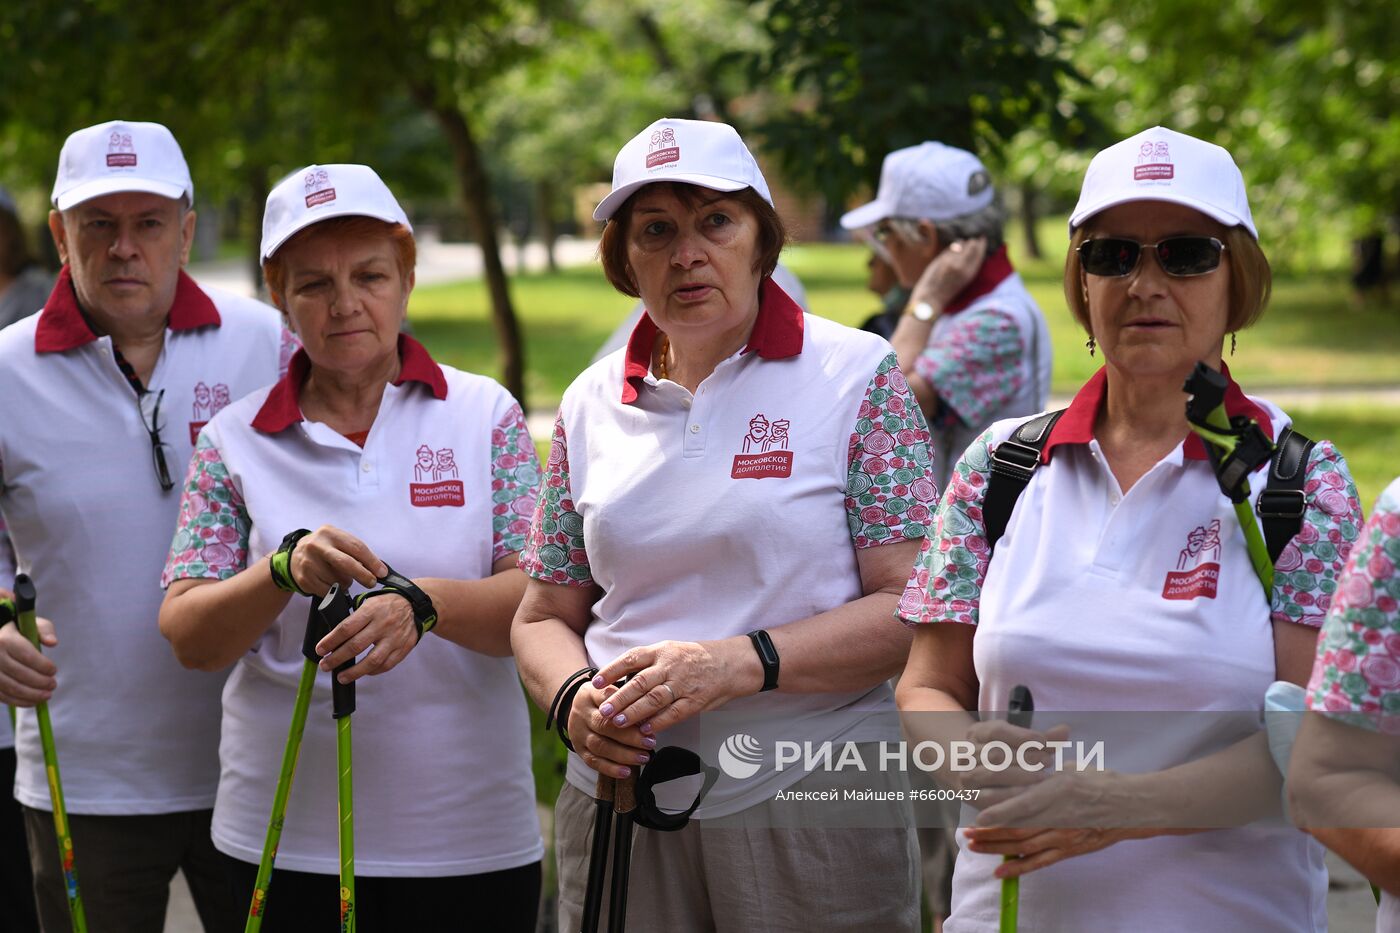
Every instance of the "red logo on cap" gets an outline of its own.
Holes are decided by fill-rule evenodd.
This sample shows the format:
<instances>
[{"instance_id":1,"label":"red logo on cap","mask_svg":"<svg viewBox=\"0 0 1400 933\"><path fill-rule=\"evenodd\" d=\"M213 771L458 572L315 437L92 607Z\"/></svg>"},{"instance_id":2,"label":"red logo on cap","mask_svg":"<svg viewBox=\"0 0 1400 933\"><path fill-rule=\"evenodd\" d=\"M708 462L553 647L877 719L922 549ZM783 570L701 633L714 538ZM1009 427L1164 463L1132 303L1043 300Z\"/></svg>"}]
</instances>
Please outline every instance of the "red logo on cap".
<instances>
[{"instance_id":1,"label":"red logo on cap","mask_svg":"<svg viewBox=\"0 0 1400 933\"><path fill-rule=\"evenodd\" d=\"M680 161L680 150L672 128L665 128L652 134L646 159L646 168L651 169L673 162Z\"/></svg>"},{"instance_id":2,"label":"red logo on cap","mask_svg":"<svg viewBox=\"0 0 1400 933\"><path fill-rule=\"evenodd\" d=\"M1133 174L1135 181L1152 180L1165 180L1174 178L1174 168L1166 142L1143 142Z\"/></svg>"},{"instance_id":3,"label":"red logo on cap","mask_svg":"<svg viewBox=\"0 0 1400 933\"><path fill-rule=\"evenodd\" d=\"M108 167L132 167L137 165L137 159L131 135L113 131L109 138L109 150L106 156L106 163Z\"/></svg>"},{"instance_id":4,"label":"red logo on cap","mask_svg":"<svg viewBox=\"0 0 1400 933\"><path fill-rule=\"evenodd\" d=\"M305 188L305 203L308 208L335 200L336 196L335 188L331 187L328 172L324 169L319 169L313 172L308 172L304 178Z\"/></svg>"}]
</instances>

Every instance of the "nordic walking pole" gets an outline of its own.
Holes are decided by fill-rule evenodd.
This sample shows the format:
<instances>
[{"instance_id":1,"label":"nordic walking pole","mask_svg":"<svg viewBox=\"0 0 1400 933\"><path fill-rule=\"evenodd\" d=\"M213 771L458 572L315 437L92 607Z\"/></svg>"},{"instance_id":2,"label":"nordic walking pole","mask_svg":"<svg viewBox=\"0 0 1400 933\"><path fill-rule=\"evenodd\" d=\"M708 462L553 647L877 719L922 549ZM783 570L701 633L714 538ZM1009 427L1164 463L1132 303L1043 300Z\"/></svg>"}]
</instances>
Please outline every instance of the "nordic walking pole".
<instances>
[{"instance_id":1,"label":"nordic walking pole","mask_svg":"<svg viewBox=\"0 0 1400 933\"><path fill-rule=\"evenodd\" d=\"M283 828L287 802L294 777L319 660L315 646L327 633L317 602L313 599L310 606L302 652L305 659L299 682L266 837L245 927L245 933L258 933L265 914L272 870Z\"/></svg>"},{"instance_id":2,"label":"nordic walking pole","mask_svg":"<svg viewBox=\"0 0 1400 933\"><path fill-rule=\"evenodd\" d=\"M628 892L630 877L630 854L635 811L638 773L634 768L628 777L616 779L613 807L615 818L609 915L609 933L625 933Z\"/></svg>"},{"instance_id":3,"label":"nordic walking pole","mask_svg":"<svg viewBox=\"0 0 1400 933\"><path fill-rule=\"evenodd\" d=\"M87 925L74 862L74 851L66 814L51 723L46 702L40 702L35 707L51 799L56 837L62 864L73 933L86 933ZM19 631L39 650L40 644L36 618L36 589L31 579L25 573L16 576L14 589L16 620Z\"/></svg>"},{"instance_id":4,"label":"nordic walking pole","mask_svg":"<svg viewBox=\"0 0 1400 933\"><path fill-rule=\"evenodd\" d=\"M332 674L333 715L337 725L337 756L340 872L340 933L355 933L357 925L355 898L351 721L356 699L355 683L341 684L336 677L356 663L353 656L337 667ZM327 633L353 612L351 601L338 587L334 587L320 606Z\"/></svg>"},{"instance_id":5,"label":"nordic walking pole","mask_svg":"<svg viewBox=\"0 0 1400 933\"><path fill-rule=\"evenodd\" d=\"M616 783L614 778L600 773L597 781L595 797L595 820L590 855L589 868L582 915L580 933L598 933L611 832Z\"/></svg>"},{"instance_id":6,"label":"nordic walking pole","mask_svg":"<svg viewBox=\"0 0 1400 933\"><path fill-rule=\"evenodd\" d=\"M1000 906L1001 910L999 932L1004 933L1013 933L1017 930L1019 909L1019 876L1002 879ZM1008 721L1013 725L1023 728L1030 728L1034 708L1033 701L1029 688L1023 685L1017 685L1011 689L1008 705ZM1009 855L1004 857L1004 862L1008 862L1018 857Z\"/></svg>"}]
</instances>

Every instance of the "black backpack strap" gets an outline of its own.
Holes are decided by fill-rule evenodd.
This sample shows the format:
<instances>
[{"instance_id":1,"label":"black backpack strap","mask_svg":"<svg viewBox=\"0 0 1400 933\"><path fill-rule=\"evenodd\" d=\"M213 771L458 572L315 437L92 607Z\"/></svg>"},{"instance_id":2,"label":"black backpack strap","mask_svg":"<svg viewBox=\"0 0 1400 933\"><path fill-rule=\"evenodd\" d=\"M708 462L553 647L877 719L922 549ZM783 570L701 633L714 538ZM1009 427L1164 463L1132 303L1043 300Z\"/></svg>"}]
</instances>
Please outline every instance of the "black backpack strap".
<instances>
[{"instance_id":1,"label":"black backpack strap","mask_svg":"<svg viewBox=\"0 0 1400 933\"><path fill-rule=\"evenodd\" d=\"M991 450L991 473L982 507L989 557L1004 531L1018 499L1032 477L1054 425L1064 413L1065 408L1040 415L1019 425L1009 438Z\"/></svg>"},{"instance_id":2,"label":"black backpack strap","mask_svg":"<svg viewBox=\"0 0 1400 933\"><path fill-rule=\"evenodd\" d=\"M1270 465L1266 487L1260 494L1256 502L1256 511L1261 521L1264 537L1271 562L1276 562L1288 543L1300 530L1305 510L1304 486L1308 461L1315 442L1290 428L1285 428L1279 435Z\"/></svg>"}]
</instances>

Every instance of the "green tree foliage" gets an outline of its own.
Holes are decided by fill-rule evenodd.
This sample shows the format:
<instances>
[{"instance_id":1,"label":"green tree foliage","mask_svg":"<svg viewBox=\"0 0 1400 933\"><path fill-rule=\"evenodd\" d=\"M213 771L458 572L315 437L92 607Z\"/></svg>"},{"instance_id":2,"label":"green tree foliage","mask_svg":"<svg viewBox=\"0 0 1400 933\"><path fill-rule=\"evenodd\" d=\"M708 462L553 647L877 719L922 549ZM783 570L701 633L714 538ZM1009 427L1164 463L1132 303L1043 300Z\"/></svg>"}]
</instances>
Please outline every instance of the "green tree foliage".
<instances>
[{"instance_id":1,"label":"green tree foliage","mask_svg":"<svg viewBox=\"0 0 1400 933\"><path fill-rule=\"evenodd\" d=\"M771 47L747 58L755 83L785 90L794 104L773 107L758 121L768 151L776 154L789 179L840 204L862 185L874 185L883 156L892 150L931 139L993 154L1023 128L1042 123L1052 139L1071 141L1083 136L1089 124L1073 107L1056 107L1078 76L1063 54L1067 24L1040 14L1031 0L903 0L895 3L861 4L830 0L770 0L764 8Z\"/></svg>"}]
</instances>

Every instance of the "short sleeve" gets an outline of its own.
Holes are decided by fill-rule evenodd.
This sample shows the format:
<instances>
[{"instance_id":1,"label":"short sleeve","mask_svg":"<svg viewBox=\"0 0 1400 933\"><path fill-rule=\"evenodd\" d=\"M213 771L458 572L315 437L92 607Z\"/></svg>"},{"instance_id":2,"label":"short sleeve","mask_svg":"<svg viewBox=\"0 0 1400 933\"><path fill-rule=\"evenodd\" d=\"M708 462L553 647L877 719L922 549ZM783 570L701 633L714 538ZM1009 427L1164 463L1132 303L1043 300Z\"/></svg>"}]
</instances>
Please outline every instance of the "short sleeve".
<instances>
[{"instance_id":1,"label":"short sleeve","mask_svg":"<svg viewBox=\"0 0 1400 933\"><path fill-rule=\"evenodd\" d=\"M1336 714L1356 714L1354 724L1400 736L1400 572L1400 482L1395 482L1382 496L1351 550L1320 636L1316 660L1308 687L1308 708Z\"/></svg>"},{"instance_id":2,"label":"short sleeve","mask_svg":"<svg viewBox=\"0 0 1400 933\"><path fill-rule=\"evenodd\" d=\"M954 419L974 428L988 424L1019 393L1024 378L1022 362L1023 353L1020 329L1011 315L992 309L956 315L946 327L938 330L936 341L926 348L915 361L915 373L929 383L943 404L943 419Z\"/></svg>"},{"instance_id":3,"label":"short sleeve","mask_svg":"<svg viewBox=\"0 0 1400 933\"><path fill-rule=\"evenodd\" d=\"M1276 560L1271 609L1272 620L1320 626L1337 590L1338 581L1348 556L1359 535L1362 520L1358 494L1346 463L1331 441L1319 441L1314 447L1308 462L1305 484L1306 509L1300 530Z\"/></svg>"},{"instance_id":4,"label":"short sleeve","mask_svg":"<svg viewBox=\"0 0 1400 933\"><path fill-rule=\"evenodd\" d=\"M231 577L247 567L251 524L243 497L232 481L219 450L205 433L200 433L190 465L180 503L175 534L161 580L162 588L179 579L200 579L221 580Z\"/></svg>"},{"instance_id":5,"label":"short sleeve","mask_svg":"<svg viewBox=\"0 0 1400 933\"><path fill-rule=\"evenodd\" d=\"M537 505L518 566L534 579L564 585L584 586L593 582L585 546L582 516L576 511L570 490L567 440L561 413L555 423L551 446Z\"/></svg>"},{"instance_id":6,"label":"short sleeve","mask_svg":"<svg viewBox=\"0 0 1400 933\"><path fill-rule=\"evenodd\" d=\"M909 624L952 623L977 624L980 599L990 557L982 508L991 472L990 442L992 434L988 431L975 441L957 462L939 508L931 535L925 540L897 609L897 617Z\"/></svg>"},{"instance_id":7,"label":"short sleeve","mask_svg":"<svg viewBox=\"0 0 1400 933\"><path fill-rule=\"evenodd\" d=\"M847 484L845 500L851 536L857 549L926 537L938 493L931 471L931 444L925 420L901 373L894 352L882 359L867 387L849 443Z\"/></svg>"},{"instance_id":8,"label":"short sleeve","mask_svg":"<svg viewBox=\"0 0 1400 933\"><path fill-rule=\"evenodd\" d=\"M539 464L521 406L514 402L491 432L491 473L493 542L492 557L493 562L523 550L533 514L536 509L541 476Z\"/></svg>"}]
</instances>

